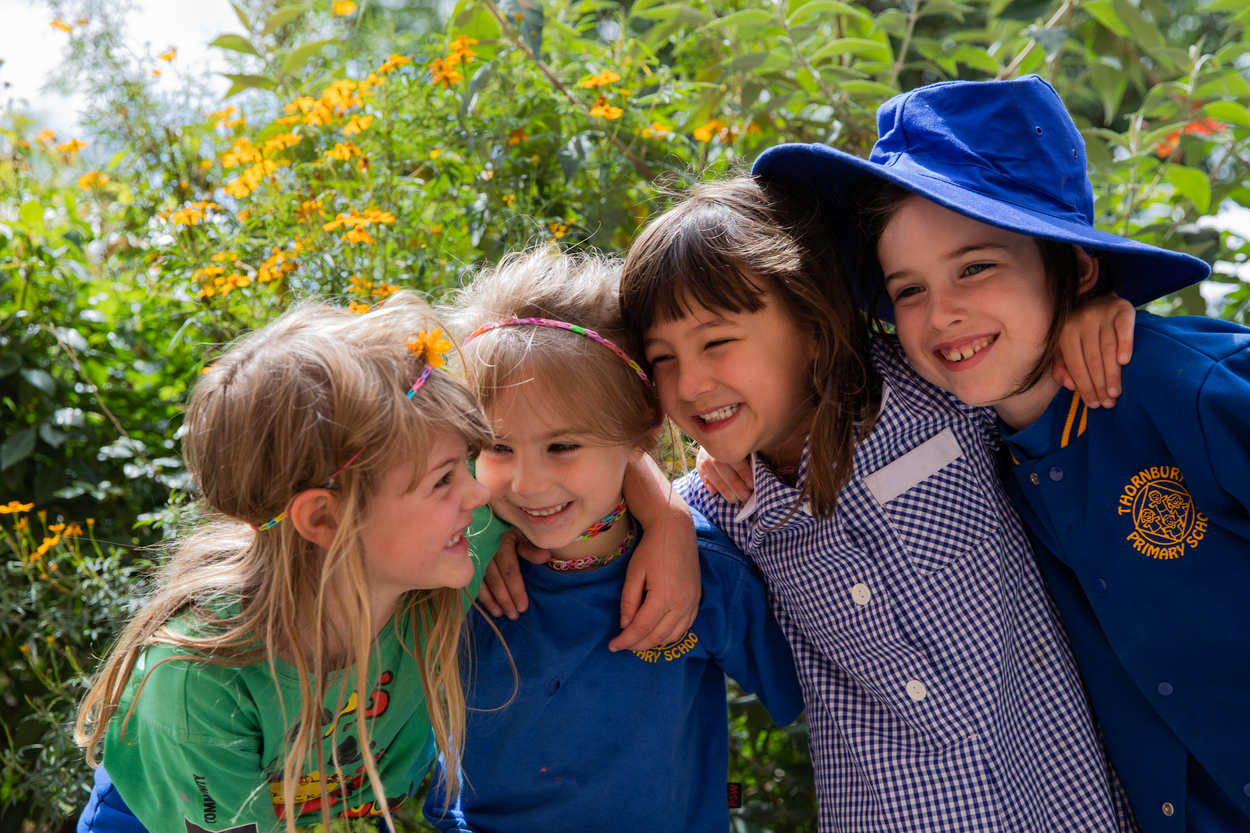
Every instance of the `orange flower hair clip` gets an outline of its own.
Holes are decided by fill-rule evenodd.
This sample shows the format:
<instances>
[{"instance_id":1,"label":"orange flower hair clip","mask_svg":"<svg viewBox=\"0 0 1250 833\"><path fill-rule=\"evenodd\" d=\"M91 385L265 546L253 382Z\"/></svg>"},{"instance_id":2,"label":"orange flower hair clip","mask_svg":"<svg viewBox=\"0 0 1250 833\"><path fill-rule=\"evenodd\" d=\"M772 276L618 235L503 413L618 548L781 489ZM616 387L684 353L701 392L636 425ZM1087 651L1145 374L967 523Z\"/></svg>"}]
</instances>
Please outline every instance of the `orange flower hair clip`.
<instances>
[{"instance_id":1,"label":"orange flower hair clip","mask_svg":"<svg viewBox=\"0 0 1250 833\"><path fill-rule=\"evenodd\" d=\"M441 329L433 329L428 333L423 329L418 331L415 338L405 340L405 347L417 357L424 362L426 366L407 394L408 399L413 398L429 376L433 369L441 367L445 364L445 356L452 348L450 341L442 337Z\"/></svg>"}]
</instances>

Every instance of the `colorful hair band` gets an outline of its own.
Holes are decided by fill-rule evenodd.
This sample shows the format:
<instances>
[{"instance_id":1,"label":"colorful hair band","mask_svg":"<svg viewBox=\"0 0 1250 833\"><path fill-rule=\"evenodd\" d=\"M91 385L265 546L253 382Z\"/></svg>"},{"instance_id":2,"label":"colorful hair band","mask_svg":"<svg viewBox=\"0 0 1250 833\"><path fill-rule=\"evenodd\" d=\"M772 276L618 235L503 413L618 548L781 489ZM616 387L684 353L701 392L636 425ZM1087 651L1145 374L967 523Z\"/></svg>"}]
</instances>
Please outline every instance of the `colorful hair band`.
<instances>
[{"instance_id":1,"label":"colorful hair band","mask_svg":"<svg viewBox=\"0 0 1250 833\"><path fill-rule=\"evenodd\" d=\"M491 330L503 327L528 324L553 327L566 330L598 342L609 349L626 363L639 377L644 383L648 390L652 390L652 382L637 362L632 359L617 345L592 330L573 324L542 318L531 317L520 319L515 318L483 324L475 330L462 343L467 344L470 340Z\"/></svg>"},{"instance_id":2,"label":"colorful hair band","mask_svg":"<svg viewBox=\"0 0 1250 833\"><path fill-rule=\"evenodd\" d=\"M336 478L362 454L368 446L364 446L357 452L345 463L335 471L321 488L331 488ZM289 514L285 511L260 525L252 524L249 525L253 530L258 531L266 530L281 523Z\"/></svg>"}]
</instances>

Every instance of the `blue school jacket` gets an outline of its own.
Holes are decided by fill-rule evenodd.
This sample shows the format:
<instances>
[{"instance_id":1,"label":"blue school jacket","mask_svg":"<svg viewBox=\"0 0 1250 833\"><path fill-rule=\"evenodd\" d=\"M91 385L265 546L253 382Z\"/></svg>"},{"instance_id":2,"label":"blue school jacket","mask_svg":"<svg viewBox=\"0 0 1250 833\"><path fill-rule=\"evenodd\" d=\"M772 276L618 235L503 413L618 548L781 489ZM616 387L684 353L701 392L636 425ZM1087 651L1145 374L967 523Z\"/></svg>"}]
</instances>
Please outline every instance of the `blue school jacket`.
<instances>
[{"instance_id":1,"label":"blue school jacket","mask_svg":"<svg viewBox=\"0 0 1250 833\"><path fill-rule=\"evenodd\" d=\"M1187 317L1162 318L1143 313L1138 316L1133 360L1124 371L1124 393L1114 409L1087 410L1073 392L1061 391L1039 422L1006 437L1011 460L1004 459L1004 481L1034 539L1037 556L1062 615L1113 762L1147 833L1200 828L1213 811L1239 828L1250 829L1250 515L1250 330L1225 321Z\"/></svg>"}]
</instances>

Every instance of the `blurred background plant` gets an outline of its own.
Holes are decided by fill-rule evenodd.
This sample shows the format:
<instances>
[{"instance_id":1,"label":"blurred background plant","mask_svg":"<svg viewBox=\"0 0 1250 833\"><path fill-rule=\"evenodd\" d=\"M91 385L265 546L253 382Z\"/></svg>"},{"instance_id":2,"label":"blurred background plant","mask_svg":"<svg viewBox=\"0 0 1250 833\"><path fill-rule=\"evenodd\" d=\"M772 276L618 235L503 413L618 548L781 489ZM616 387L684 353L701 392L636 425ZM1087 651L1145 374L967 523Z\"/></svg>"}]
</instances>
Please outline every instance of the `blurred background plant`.
<instances>
[{"instance_id":1,"label":"blurred background plant","mask_svg":"<svg viewBox=\"0 0 1250 833\"><path fill-rule=\"evenodd\" d=\"M83 680L147 585L149 550L189 511L178 437L185 393L221 345L309 294L336 299L362 312L400 286L442 295L475 266L532 242L623 251L647 218L665 209L668 190L738 169L777 141L825 142L864 155L875 137L875 106L896 92L939 80L1009 78L1036 71L1055 85L1085 132L1100 226L1217 262L1213 280L1154 304L1155 311L1246 318L1250 292L1237 275L1250 244L1228 229L1249 197L1250 83L1246 81L1248 0L882 0L704 0L692 4L647 0L461 0L453 6L428 0L239 0L237 29L213 41L231 63L229 96L217 101L192 76L177 94L157 92L154 79L177 68L178 53L136 54L121 47L128 6L111 0L50 0L47 18L66 37L62 80L88 95L81 136L59 136L12 110L0 116L0 523L6 569L0 575L5 743L0 781L0 829L69 830L87 794L89 776L66 731ZM734 813L735 830L813 831L815 802L804 727L776 730L753 697L731 696L732 779L743 784L744 808ZM676 474L687 458L671 446L664 459Z\"/></svg>"}]
</instances>

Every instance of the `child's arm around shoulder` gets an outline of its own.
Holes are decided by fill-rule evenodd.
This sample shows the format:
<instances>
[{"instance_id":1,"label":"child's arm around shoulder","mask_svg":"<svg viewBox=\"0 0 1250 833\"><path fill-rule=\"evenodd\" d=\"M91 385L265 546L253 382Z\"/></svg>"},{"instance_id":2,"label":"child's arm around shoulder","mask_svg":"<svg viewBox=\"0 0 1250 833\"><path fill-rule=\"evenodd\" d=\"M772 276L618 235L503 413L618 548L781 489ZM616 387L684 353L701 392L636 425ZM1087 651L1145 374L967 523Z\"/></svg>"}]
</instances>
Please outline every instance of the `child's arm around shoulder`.
<instances>
[{"instance_id":1,"label":"child's arm around shoulder","mask_svg":"<svg viewBox=\"0 0 1250 833\"><path fill-rule=\"evenodd\" d=\"M714 644L706 646L726 675L735 680L744 692L756 694L778 726L785 726L797 719L804 706L792 650L773 613L762 577L749 559L739 551L729 539L703 516L697 515L695 520L705 572L704 585L705 598L701 607L700 622L708 621L712 629L721 631L707 636ZM696 625L696 635L703 637Z\"/></svg>"},{"instance_id":2,"label":"child's arm around shoulder","mask_svg":"<svg viewBox=\"0 0 1250 833\"><path fill-rule=\"evenodd\" d=\"M1069 317L1063 329L1052 372L1054 380L1068 389L1078 391L1088 408L1113 407L1121 392L1121 366L1128 364L1132 356L1136 311L1128 301L1113 294L1105 294L1083 300Z\"/></svg>"}]
</instances>

